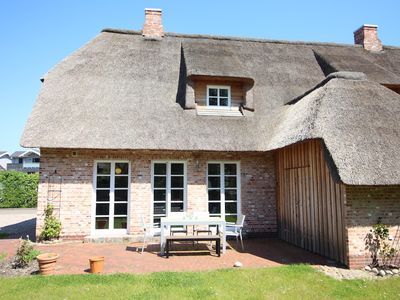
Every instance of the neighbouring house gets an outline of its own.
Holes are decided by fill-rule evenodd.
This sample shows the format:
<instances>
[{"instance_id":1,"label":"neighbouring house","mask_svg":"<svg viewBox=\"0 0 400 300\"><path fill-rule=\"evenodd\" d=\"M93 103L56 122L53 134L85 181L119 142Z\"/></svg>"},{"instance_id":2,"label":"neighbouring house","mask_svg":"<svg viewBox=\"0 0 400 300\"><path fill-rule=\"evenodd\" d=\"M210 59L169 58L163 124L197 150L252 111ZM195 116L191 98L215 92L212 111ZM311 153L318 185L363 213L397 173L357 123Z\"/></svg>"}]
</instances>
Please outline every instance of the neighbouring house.
<instances>
[{"instance_id":1,"label":"neighbouring house","mask_svg":"<svg viewBox=\"0 0 400 300\"><path fill-rule=\"evenodd\" d=\"M5 151L0 151L0 170L7 170L7 164L11 163L11 158L9 152Z\"/></svg>"},{"instance_id":2,"label":"neighbouring house","mask_svg":"<svg viewBox=\"0 0 400 300\"><path fill-rule=\"evenodd\" d=\"M30 149L31 150L21 151L16 151L10 155L11 161L11 162L7 164L7 170L13 170L21 172L30 173L35 173L39 172L40 162L40 153L38 150Z\"/></svg>"},{"instance_id":3,"label":"neighbouring house","mask_svg":"<svg viewBox=\"0 0 400 300\"><path fill-rule=\"evenodd\" d=\"M58 64L43 77L41 91L26 125L21 141L23 147L40 147L41 155L37 231L43 227L43 209L49 201L62 221L62 237L78 239L102 237L139 237L142 233L141 220L158 223L161 217L174 212L207 210L211 215L234 220L240 215L246 215L245 229L247 236L267 236L276 237L338 261L352 268L361 267L370 260L364 245L364 236L379 219L389 226L393 243L400 243L400 48L381 45L375 25L364 25L354 33L355 45L307 42L295 42L214 36L168 33L163 30L160 9L146 9L143 31L104 29L100 34Z\"/></svg>"}]
</instances>

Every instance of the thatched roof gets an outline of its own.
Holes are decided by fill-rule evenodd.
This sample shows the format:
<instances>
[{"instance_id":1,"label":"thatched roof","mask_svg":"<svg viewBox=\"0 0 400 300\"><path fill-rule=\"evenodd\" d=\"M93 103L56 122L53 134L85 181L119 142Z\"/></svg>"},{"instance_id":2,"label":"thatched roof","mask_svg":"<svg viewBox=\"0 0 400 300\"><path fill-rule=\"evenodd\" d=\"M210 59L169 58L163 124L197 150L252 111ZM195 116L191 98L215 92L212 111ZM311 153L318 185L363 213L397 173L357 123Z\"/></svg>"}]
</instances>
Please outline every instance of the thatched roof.
<instances>
[{"instance_id":1,"label":"thatched roof","mask_svg":"<svg viewBox=\"0 0 400 300\"><path fill-rule=\"evenodd\" d=\"M293 104L280 109L275 121L278 126L274 129L275 133L269 144L270 149L277 149L303 140L319 138L323 139L342 182L347 184L364 185L399 184L400 172L399 148L400 144L400 95L388 89L377 83L366 80L362 73L358 79L348 79L347 73L327 77L327 82Z\"/></svg>"},{"instance_id":2,"label":"thatched roof","mask_svg":"<svg viewBox=\"0 0 400 300\"><path fill-rule=\"evenodd\" d=\"M400 146L399 134L395 125L389 135L385 129L392 125L396 117L386 118L387 110L396 111L400 96L376 83L395 83L400 72L397 62L400 57L400 49L395 48L385 49L384 53L389 59L369 53L357 46L314 43L289 42L168 34L160 41L144 40L139 31L105 30L94 39L69 56L46 74L40 94L25 128L21 141L23 146L49 148L139 149L234 151L268 151L308 138L323 138L328 148L343 182L351 184L400 184L400 174L390 168L396 166L393 145ZM178 88L183 77L192 75L225 76L254 79L254 112L245 111L245 117L238 118L197 116L194 110L184 110L177 99ZM326 77L330 72L347 70L344 57L338 64L332 56L336 53L349 52L349 63L360 54L358 66L365 66L364 59L374 59L374 68L350 69L350 71L363 71L370 82L355 74ZM365 131L366 127L375 123L364 123L371 112L375 117L376 128ZM394 160L378 165L379 156ZM329 115L329 108L343 115ZM360 169L360 156L367 166ZM388 174L379 178L374 173ZM361 86L368 88L365 92L360 91ZM340 118L340 123L335 122L333 118ZM354 171L355 166L363 174ZM383 157L379 150L386 151Z\"/></svg>"},{"instance_id":3,"label":"thatched roof","mask_svg":"<svg viewBox=\"0 0 400 300\"><path fill-rule=\"evenodd\" d=\"M378 82L382 84L400 84L400 67L398 66L400 63L400 51L391 51L395 53L388 55L387 50L383 52L371 52L367 51L362 48L346 47L314 47L314 48L316 57L325 73L326 74L339 71L346 71L361 72L365 73L370 80ZM391 69L392 61L397 59L393 65L397 65L397 69Z\"/></svg>"}]
</instances>

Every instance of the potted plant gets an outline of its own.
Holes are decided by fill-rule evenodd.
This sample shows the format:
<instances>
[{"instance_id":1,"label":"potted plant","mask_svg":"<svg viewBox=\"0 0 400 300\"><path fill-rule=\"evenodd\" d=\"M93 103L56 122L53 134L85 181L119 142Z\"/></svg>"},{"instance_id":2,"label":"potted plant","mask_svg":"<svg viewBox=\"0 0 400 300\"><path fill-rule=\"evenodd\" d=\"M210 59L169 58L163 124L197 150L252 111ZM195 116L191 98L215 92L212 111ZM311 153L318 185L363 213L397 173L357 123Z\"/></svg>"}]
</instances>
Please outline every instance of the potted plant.
<instances>
[{"instance_id":1,"label":"potted plant","mask_svg":"<svg viewBox=\"0 0 400 300\"><path fill-rule=\"evenodd\" d=\"M37 260L39 265L40 273L43 275L50 275L54 274L57 258L58 260L59 256L57 253L45 253L37 256Z\"/></svg>"},{"instance_id":2,"label":"potted plant","mask_svg":"<svg viewBox=\"0 0 400 300\"><path fill-rule=\"evenodd\" d=\"M104 256L94 256L89 259L90 265L90 273L101 273L103 272L104 262Z\"/></svg>"}]
</instances>

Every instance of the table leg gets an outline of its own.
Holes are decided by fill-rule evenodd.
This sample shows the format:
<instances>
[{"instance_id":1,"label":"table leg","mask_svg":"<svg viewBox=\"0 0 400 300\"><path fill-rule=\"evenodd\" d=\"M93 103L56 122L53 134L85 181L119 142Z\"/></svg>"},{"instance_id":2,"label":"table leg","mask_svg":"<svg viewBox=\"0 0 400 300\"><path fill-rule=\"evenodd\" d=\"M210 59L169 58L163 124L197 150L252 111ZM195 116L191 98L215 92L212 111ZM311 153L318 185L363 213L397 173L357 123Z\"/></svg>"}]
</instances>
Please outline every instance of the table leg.
<instances>
[{"instance_id":1,"label":"table leg","mask_svg":"<svg viewBox=\"0 0 400 300\"><path fill-rule=\"evenodd\" d=\"M161 255L164 255L165 245L165 226L161 223L160 240L160 249Z\"/></svg>"},{"instance_id":2,"label":"table leg","mask_svg":"<svg viewBox=\"0 0 400 300\"><path fill-rule=\"evenodd\" d=\"M222 225L223 233L222 237L223 245L222 253L225 254L226 252L226 225L224 222Z\"/></svg>"}]
</instances>

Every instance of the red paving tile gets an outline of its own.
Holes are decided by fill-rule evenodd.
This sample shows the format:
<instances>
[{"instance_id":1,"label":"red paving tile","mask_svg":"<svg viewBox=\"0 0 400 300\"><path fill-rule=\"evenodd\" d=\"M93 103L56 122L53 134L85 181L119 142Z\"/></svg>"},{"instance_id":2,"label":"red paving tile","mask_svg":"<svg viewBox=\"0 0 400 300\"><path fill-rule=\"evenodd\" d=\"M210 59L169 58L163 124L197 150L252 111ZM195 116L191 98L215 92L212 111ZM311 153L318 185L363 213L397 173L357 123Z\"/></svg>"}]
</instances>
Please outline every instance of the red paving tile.
<instances>
[{"instance_id":1,"label":"red paving tile","mask_svg":"<svg viewBox=\"0 0 400 300\"><path fill-rule=\"evenodd\" d=\"M36 248L42 252L55 252L60 254L56 274L83 274L89 267L89 256L105 256L104 273L124 272L133 273L144 273L164 271L194 271L230 268L236 261L240 261L244 267L266 267L297 263L322 264L331 263L328 259L304 250L277 239L249 239L244 241L246 247L243 252L228 248L226 253L218 257L210 254L205 244L196 245L197 250L188 252L193 249L192 245L173 245L173 249L183 249L187 251L173 252L169 259L158 256L159 245L155 244L148 246L144 253L140 254L141 243L98 244L94 243L69 242L50 245L36 245ZM0 240L0 252L6 251L10 255L14 255L19 240ZM231 242L232 246L236 246L236 242ZM205 250L200 253L199 250Z\"/></svg>"}]
</instances>

